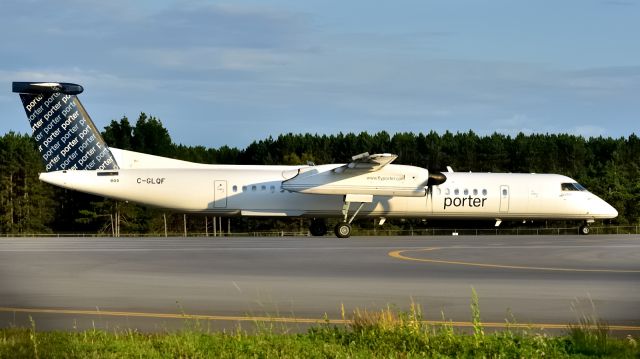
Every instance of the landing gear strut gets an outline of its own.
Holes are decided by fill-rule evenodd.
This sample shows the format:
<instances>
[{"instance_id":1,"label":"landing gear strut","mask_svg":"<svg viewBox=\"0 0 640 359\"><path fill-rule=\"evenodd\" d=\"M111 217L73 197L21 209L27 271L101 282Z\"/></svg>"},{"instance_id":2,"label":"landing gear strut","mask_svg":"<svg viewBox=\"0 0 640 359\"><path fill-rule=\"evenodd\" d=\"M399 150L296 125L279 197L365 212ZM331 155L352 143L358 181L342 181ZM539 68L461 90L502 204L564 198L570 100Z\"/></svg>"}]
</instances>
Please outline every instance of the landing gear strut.
<instances>
[{"instance_id":1,"label":"landing gear strut","mask_svg":"<svg viewBox=\"0 0 640 359\"><path fill-rule=\"evenodd\" d=\"M373 195L357 195L349 194L344 196L344 202L342 212L344 219L336 225L334 229L335 235L339 238L348 238L351 233L351 224L357 215L366 203L372 203ZM349 220L349 212L349 208L352 202L360 203L358 207Z\"/></svg>"}]
</instances>

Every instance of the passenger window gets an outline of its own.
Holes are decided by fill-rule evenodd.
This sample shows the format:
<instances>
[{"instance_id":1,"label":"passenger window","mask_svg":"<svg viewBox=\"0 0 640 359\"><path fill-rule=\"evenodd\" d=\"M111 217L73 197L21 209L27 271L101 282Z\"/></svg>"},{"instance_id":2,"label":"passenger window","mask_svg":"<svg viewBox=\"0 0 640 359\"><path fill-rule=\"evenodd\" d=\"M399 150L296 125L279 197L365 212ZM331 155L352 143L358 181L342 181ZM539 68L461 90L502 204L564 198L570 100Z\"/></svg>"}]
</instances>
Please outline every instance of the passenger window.
<instances>
[{"instance_id":1,"label":"passenger window","mask_svg":"<svg viewBox=\"0 0 640 359\"><path fill-rule=\"evenodd\" d=\"M456 188L454 191L454 195L457 195L455 196L459 195L459 189Z\"/></svg>"},{"instance_id":2,"label":"passenger window","mask_svg":"<svg viewBox=\"0 0 640 359\"><path fill-rule=\"evenodd\" d=\"M242 191L245 192L247 191L247 186L242 186Z\"/></svg>"},{"instance_id":3,"label":"passenger window","mask_svg":"<svg viewBox=\"0 0 640 359\"><path fill-rule=\"evenodd\" d=\"M488 193L489 192L485 189L484 190L483 188L482 193L485 197Z\"/></svg>"},{"instance_id":4,"label":"passenger window","mask_svg":"<svg viewBox=\"0 0 640 359\"><path fill-rule=\"evenodd\" d=\"M256 191L257 190L257 186L253 185L251 189L253 190L251 191Z\"/></svg>"},{"instance_id":5,"label":"passenger window","mask_svg":"<svg viewBox=\"0 0 640 359\"><path fill-rule=\"evenodd\" d=\"M265 191L266 190L266 186L264 185L262 185L261 188L262 191Z\"/></svg>"},{"instance_id":6,"label":"passenger window","mask_svg":"<svg viewBox=\"0 0 640 359\"><path fill-rule=\"evenodd\" d=\"M445 190L445 195L450 195L450 190L451 189L447 188Z\"/></svg>"},{"instance_id":7,"label":"passenger window","mask_svg":"<svg viewBox=\"0 0 640 359\"><path fill-rule=\"evenodd\" d=\"M232 188L232 189L235 194L238 190L238 186L236 185L235 184Z\"/></svg>"},{"instance_id":8,"label":"passenger window","mask_svg":"<svg viewBox=\"0 0 640 359\"><path fill-rule=\"evenodd\" d=\"M468 189L464 189L464 194L465 196L469 194L469 193Z\"/></svg>"},{"instance_id":9,"label":"passenger window","mask_svg":"<svg viewBox=\"0 0 640 359\"><path fill-rule=\"evenodd\" d=\"M271 185L270 188L271 193L274 193L275 191L275 186L273 185Z\"/></svg>"},{"instance_id":10,"label":"passenger window","mask_svg":"<svg viewBox=\"0 0 640 359\"><path fill-rule=\"evenodd\" d=\"M478 195L478 190L477 189L473 189L473 195L476 196Z\"/></svg>"}]
</instances>

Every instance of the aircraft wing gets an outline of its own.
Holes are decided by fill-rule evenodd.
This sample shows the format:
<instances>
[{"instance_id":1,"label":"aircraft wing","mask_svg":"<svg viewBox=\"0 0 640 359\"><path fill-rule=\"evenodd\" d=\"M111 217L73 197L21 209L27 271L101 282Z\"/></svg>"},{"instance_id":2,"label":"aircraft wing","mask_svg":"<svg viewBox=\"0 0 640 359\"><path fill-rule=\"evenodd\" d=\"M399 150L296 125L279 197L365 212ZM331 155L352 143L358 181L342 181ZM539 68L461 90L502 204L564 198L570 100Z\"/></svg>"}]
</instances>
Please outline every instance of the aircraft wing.
<instances>
[{"instance_id":1,"label":"aircraft wing","mask_svg":"<svg viewBox=\"0 0 640 359\"><path fill-rule=\"evenodd\" d=\"M398 156L386 153L372 155L364 153L353 157L351 162L343 165L325 165L300 168L297 174L282 182L281 188L293 192L327 195L351 195L421 197L426 195L426 186L429 176L428 170L413 166L395 165L387 166Z\"/></svg>"},{"instance_id":2,"label":"aircraft wing","mask_svg":"<svg viewBox=\"0 0 640 359\"><path fill-rule=\"evenodd\" d=\"M394 161L398 156L393 154L386 153L369 155L368 151L355 156L353 156L351 162L348 163L333 170L337 173L342 173L346 171L355 170L365 171L372 172L379 170L388 164Z\"/></svg>"}]
</instances>

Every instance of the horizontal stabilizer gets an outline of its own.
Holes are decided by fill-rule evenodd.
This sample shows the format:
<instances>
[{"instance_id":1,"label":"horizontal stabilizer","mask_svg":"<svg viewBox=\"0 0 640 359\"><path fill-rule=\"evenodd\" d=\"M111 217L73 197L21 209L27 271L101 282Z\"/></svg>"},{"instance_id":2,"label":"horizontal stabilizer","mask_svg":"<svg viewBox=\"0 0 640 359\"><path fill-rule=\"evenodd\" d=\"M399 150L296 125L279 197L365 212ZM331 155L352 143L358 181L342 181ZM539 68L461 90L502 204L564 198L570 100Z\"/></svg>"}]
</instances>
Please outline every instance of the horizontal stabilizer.
<instances>
[{"instance_id":1,"label":"horizontal stabilizer","mask_svg":"<svg viewBox=\"0 0 640 359\"><path fill-rule=\"evenodd\" d=\"M24 94L43 94L60 93L70 95L77 95L83 92L83 87L78 84L50 82L13 82L12 87L12 92Z\"/></svg>"}]
</instances>

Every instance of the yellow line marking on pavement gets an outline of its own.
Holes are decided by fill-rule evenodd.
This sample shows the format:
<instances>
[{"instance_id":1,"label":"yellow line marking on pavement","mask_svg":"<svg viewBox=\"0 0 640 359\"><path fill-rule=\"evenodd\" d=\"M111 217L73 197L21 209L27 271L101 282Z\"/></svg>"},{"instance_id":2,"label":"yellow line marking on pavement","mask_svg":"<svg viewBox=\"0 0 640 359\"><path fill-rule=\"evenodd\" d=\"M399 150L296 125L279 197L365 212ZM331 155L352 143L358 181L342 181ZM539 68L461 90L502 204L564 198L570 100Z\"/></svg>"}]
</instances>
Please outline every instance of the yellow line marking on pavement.
<instances>
[{"instance_id":1,"label":"yellow line marking on pavement","mask_svg":"<svg viewBox=\"0 0 640 359\"><path fill-rule=\"evenodd\" d=\"M122 317L137 317L167 319L187 319L221 321L242 321L265 322L300 323L322 323L327 322L331 324L347 324L349 320L333 319L328 320L322 319L315 319L288 317L250 316L231 316L187 314L165 313L137 312L117 311L87 310L65 309L35 308L22 308L0 307L0 312L6 312L44 314L86 315Z\"/></svg>"},{"instance_id":2,"label":"yellow line marking on pavement","mask_svg":"<svg viewBox=\"0 0 640 359\"><path fill-rule=\"evenodd\" d=\"M98 316L125 317L135 317L165 319L177 319L223 321L277 322L279 323L306 324L350 324L353 322L348 319L320 319L285 317L255 316L233 316L211 315L138 312L116 311L80 310L72 309L34 308L24 308L0 307L0 312L38 314L54 314L75 315ZM566 329L573 324L553 323L520 323L482 322L481 325L486 328L512 328L535 329ZM455 327L473 327L475 324L471 322L459 321L427 320L423 320L422 323L429 325L438 325L436 326L449 325ZM612 325L607 325L608 329L614 331L640 331L640 326ZM598 329L596 325L589 325L588 328Z\"/></svg>"},{"instance_id":3,"label":"yellow line marking on pavement","mask_svg":"<svg viewBox=\"0 0 640 359\"><path fill-rule=\"evenodd\" d=\"M389 252L388 255L401 260L422 262L448 264L491 268L514 269L522 269L529 270L550 271L579 272L595 272L618 273L640 273L640 270L608 269L589 269L571 268L549 267L523 266L482 263L446 260L423 258L417 258L404 255L402 253L411 252L422 252L440 250L444 248L430 247L428 248L401 250L397 250ZM446 248L449 249L456 249L454 248Z\"/></svg>"}]
</instances>

